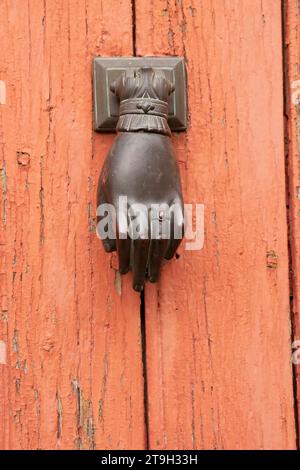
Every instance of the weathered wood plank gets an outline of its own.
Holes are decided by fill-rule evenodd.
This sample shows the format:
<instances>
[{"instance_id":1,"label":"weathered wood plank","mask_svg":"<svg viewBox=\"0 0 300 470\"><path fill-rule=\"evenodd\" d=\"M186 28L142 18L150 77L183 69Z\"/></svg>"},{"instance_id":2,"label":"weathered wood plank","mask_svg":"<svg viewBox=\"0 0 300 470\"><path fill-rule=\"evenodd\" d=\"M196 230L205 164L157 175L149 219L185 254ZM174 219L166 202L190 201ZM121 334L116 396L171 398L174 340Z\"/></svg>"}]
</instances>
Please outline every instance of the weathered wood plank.
<instances>
[{"instance_id":1,"label":"weathered wood plank","mask_svg":"<svg viewBox=\"0 0 300 470\"><path fill-rule=\"evenodd\" d=\"M298 430L300 425L299 417L300 391L300 373L299 356L300 336L300 243L299 235L300 231L300 5L298 0L284 0L285 48L285 57L286 73L285 88L286 102L287 142L286 148L288 160L288 191L289 211L290 233L290 249L292 269L291 272L291 282L293 301L292 305L293 309L293 316L292 321L293 325L294 353L295 373L298 414Z\"/></svg>"},{"instance_id":2,"label":"weathered wood plank","mask_svg":"<svg viewBox=\"0 0 300 470\"><path fill-rule=\"evenodd\" d=\"M146 312L149 436L150 448L293 449L296 441L292 383L285 186L282 80L281 2L277 0L208 0L204 1L136 0L137 35L136 44L138 55L184 55L187 63L190 124L187 134L173 136L182 173L186 202L205 204L205 245L201 252L181 250L179 259L166 266L159 286L146 286Z\"/></svg>"},{"instance_id":3,"label":"weathered wood plank","mask_svg":"<svg viewBox=\"0 0 300 470\"><path fill-rule=\"evenodd\" d=\"M52 448L140 448L144 446L144 417L139 298L131 292L130 280L125 279L122 286L94 234L95 194L98 175L112 136L95 136L92 131L92 107L91 62L94 55L130 55L132 51L132 13L130 0L119 0L117 9L108 2L95 0L43 1L7 0L0 3L0 32L1 52L0 79L6 83L6 104L1 104L1 252L5 251L6 259L1 268L2 289L1 338L7 344L7 365L0 364L1 372L7 389L1 389L0 426L4 425L0 432L1 446L9 449Z\"/></svg>"}]
</instances>

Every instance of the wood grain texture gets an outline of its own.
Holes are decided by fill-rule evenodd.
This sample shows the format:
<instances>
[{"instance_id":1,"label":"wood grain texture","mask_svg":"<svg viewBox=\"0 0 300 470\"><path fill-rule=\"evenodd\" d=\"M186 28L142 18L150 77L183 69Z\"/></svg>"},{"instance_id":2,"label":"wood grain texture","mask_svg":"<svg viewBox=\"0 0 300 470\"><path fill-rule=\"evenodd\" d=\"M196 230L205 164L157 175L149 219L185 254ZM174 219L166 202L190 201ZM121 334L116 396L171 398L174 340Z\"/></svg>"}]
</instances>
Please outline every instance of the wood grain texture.
<instances>
[{"instance_id":1,"label":"wood grain texture","mask_svg":"<svg viewBox=\"0 0 300 470\"><path fill-rule=\"evenodd\" d=\"M159 286L146 286L146 333L148 438L150 448L295 449L296 439L292 381L287 232L285 200L281 15L281 0L134 0L135 16L131 1L77 0L3 0L0 4L0 154L0 340L7 350L6 358L0 354L0 449L142 448L146 447L139 297L131 291L131 277L119 278L115 256L107 257L95 236L95 192L99 171L113 136L92 133L91 62L93 55L132 55L132 18L136 17L136 51L138 55L184 55L188 73L189 132L173 136L181 171L186 202L205 204L205 247L199 252L180 250L180 258L165 266ZM291 257L293 266L294 336L299 337L298 227L299 179L299 103L295 101L299 77L299 0L286 0L287 90Z\"/></svg>"},{"instance_id":2,"label":"wood grain texture","mask_svg":"<svg viewBox=\"0 0 300 470\"><path fill-rule=\"evenodd\" d=\"M281 1L273 0L136 0L136 46L138 55L183 55L186 60L188 76L189 125L188 133L173 136L182 175L186 202L205 204L205 243L202 251L196 252L181 249L180 258L165 266L160 284L146 288L146 320L149 435L150 448L247 449L294 449L296 442L292 383L285 186L282 79Z\"/></svg>"},{"instance_id":3,"label":"wood grain texture","mask_svg":"<svg viewBox=\"0 0 300 470\"><path fill-rule=\"evenodd\" d=\"M143 448L145 441L139 297L131 292L130 280L126 279L121 283L115 268L116 262L105 254L95 235L95 201L97 178L113 136L95 136L92 131L92 97L91 64L93 55L130 55L132 51L132 13L130 0L119 0L112 9L111 2L95 0L44 0L2 0L0 4L0 36L1 52L0 79L6 83L6 104L0 104L1 134L1 233L0 237L1 261L1 339L7 344L7 365L1 364L0 447L9 449L64 448Z\"/></svg>"},{"instance_id":4,"label":"wood grain texture","mask_svg":"<svg viewBox=\"0 0 300 470\"><path fill-rule=\"evenodd\" d=\"M291 283L293 298L293 338L296 342L294 352L295 358L299 363L299 355L296 350L300 348L300 240L299 236L300 230L300 5L299 0L285 0L284 4L285 8L285 16L284 20L285 28L285 54L286 76L285 87L286 105L285 109L286 113L287 142L286 149L287 150L288 186L289 210L290 234L290 249L292 270L291 273ZM299 418L300 414L300 365L295 363L295 387L298 411L298 430L300 426Z\"/></svg>"}]
</instances>

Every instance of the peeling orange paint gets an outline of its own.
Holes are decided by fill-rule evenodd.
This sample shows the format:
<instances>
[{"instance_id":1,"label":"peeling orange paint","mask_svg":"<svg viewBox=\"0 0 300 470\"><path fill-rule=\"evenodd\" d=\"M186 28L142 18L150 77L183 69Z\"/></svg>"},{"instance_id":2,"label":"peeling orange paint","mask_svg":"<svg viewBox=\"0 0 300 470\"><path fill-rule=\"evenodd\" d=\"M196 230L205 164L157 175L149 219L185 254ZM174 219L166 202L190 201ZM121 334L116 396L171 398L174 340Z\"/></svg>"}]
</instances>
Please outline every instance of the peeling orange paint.
<instances>
[{"instance_id":1,"label":"peeling orange paint","mask_svg":"<svg viewBox=\"0 0 300 470\"><path fill-rule=\"evenodd\" d=\"M299 0L285 0L288 81L287 92L289 198L286 194L284 146L281 0L206 0L190 2L179 0L121 0L117 2L93 0L46 1L2 0L0 6L0 272L0 449L144 449L149 445L150 449L295 449L297 433L293 379L299 379L298 368L293 378L292 360L299 330L299 191L300 186L299 163ZM104 158L114 137L92 132L92 93L91 64L94 56L133 56L179 55L185 57L188 81L188 131L172 135L180 168L186 202L204 204L205 238L201 251L186 251L183 243L174 261L165 264L159 285L146 285L144 302L132 291L130 275L120 277L116 254L107 257L95 233L96 185ZM289 272L286 203L290 204L290 247L293 270ZM289 273L293 286L293 325L295 338L291 338Z\"/></svg>"}]
</instances>

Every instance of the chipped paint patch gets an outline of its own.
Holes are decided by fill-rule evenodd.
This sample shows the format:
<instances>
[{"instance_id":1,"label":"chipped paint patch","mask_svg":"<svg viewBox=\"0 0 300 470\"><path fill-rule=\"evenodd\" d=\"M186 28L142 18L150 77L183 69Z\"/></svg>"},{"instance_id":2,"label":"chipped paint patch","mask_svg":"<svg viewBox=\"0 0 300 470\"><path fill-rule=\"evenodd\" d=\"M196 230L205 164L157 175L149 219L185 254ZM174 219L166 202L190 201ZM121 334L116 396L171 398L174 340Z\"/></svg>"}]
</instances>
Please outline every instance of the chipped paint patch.
<instances>
[{"instance_id":1,"label":"chipped paint patch","mask_svg":"<svg viewBox=\"0 0 300 470\"><path fill-rule=\"evenodd\" d=\"M20 167L21 166L28 166L30 162L30 154L28 152L24 151L17 151L17 161Z\"/></svg>"},{"instance_id":2,"label":"chipped paint patch","mask_svg":"<svg viewBox=\"0 0 300 470\"><path fill-rule=\"evenodd\" d=\"M278 257L274 250L271 250L267 252L267 262L266 264L268 268L272 269L276 269L278 265Z\"/></svg>"},{"instance_id":3,"label":"chipped paint patch","mask_svg":"<svg viewBox=\"0 0 300 470\"><path fill-rule=\"evenodd\" d=\"M7 179L5 162L3 162L3 166L4 167L0 168L0 183L2 187L3 207L3 221L4 225L6 225L7 215Z\"/></svg>"},{"instance_id":4,"label":"chipped paint patch","mask_svg":"<svg viewBox=\"0 0 300 470\"><path fill-rule=\"evenodd\" d=\"M94 219L92 214L93 214L92 204L90 201L88 204L88 220L89 232L94 233L96 230L96 226L95 219ZM97 236L99 237L98 234Z\"/></svg>"},{"instance_id":5,"label":"chipped paint patch","mask_svg":"<svg viewBox=\"0 0 300 470\"><path fill-rule=\"evenodd\" d=\"M56 395L57 417L57 437L58 439L61 438L62 434L63 414L63 411L62 402L60 397L58 393Z\"/></svg>"},{"instance_id":6,"label":"chipped paint patch","mask_svg":"<svg viewBox=\"0 0 300 470\"><path fill-rule=\"evenodd\" d=\"M19 393L20 392L21 382L20 378L17 378L15 381L16 394L17 393Z\"/></svg>"},{"instance_id":7,"label":"chipped paint patch","mask_svg":"<svg viewBox=\"0 0 300 470\"><path fill-rule=\"evenodd\" d=\"M292 103L296 106L300 104L300 80L295 80L291 85L291 89L293 90L292 95Z\"/></svg>"},{"instance_id":8,"label":"chipped paint patch","mask_svg":"<svg viewBox=\"0 0 300 470\"><path fill-rule=\"evenodd\" d=\"M74 442L75 442L75 448L80 449L95 449L95 428L94 424L93 415L92 402L84 397L84 395L77 380L73 379L71 382L71 384L73 391L76 395L77 401L77 408L76 412L77 418L77 427L78 435Z\"/></svg>"},{"instance_id":9,"label":"chipped paint patch","mask_svg":"<svg viewBox=\"0 0 300 470\"><path fill-rule=\"evenodd\" d=\"M1 364L5 365L6 363L6 343L2 340L0 340L0 364Z\"/></svg>"},{"instance_id":10,"label":"chipped paint patch","mask_svg":"<svg viewBox=\"0 0 300 470\"><path fill-rule=\"evenodd\" d=\"M117 270L115 273L115 278L114 283L116 291L119 296L121 296L122 292L122 280L120 272Z\"/></svg>"},{"instance_id":11,"label":"chipped paint patch","mask_svg":"<svg viewBox=\"0 0 300 470\"><path fill-rule=\"evenodd\" d=\"M2 105L6 104L6 85L4 81L0 80L0 104Z\"/></svg>"},{"instance_id":12,"label":"chipped paint patch","mask_svg":"<svg viewBox=\"0 0 300 470\"><path fill-rule=\"evenodd\" d=\"M19 352L18 335L18 330L14 330L14 332L12 340L12 348L15 353L18 353Z\"/></svg>"}]
</instances>

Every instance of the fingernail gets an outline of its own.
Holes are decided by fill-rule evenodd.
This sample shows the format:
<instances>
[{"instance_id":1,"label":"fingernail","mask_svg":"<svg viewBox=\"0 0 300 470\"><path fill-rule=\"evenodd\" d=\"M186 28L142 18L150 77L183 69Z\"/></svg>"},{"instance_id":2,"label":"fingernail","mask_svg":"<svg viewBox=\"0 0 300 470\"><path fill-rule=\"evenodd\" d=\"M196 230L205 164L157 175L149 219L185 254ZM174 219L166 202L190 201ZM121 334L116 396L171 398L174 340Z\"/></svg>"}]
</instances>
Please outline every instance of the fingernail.
<instances>
[{"instance_id":1,"label":"fingernail","mask_svg":"<svg viewBox=\"0 0 300 470\"><path fill-rule=\"evenodd\" d=\"M143 286L139 284L135 284L134 286L134 290L138 292L141 292L143 290Z\"/></svg>"},{"instance_id":2,"label":"fingernail","mask_svg":"<svg viewBox=\"0 0 300 470\"><path fill-rule=\"evenodd\" d=\"M120 274L124 275L128 273L129 269L130 268L125 268L123 269L119 269Z\"/></svg>"},{"instance_id":3,"label":"fingernail","mask_svg":"<svg viewBox=\"0 0 300 470\"><path fill-rule=\"evenodd\" d=\"M112 248L109 243L104 242L103 245L106 252L109 253L112 251Z\"/></svg>"}]
</instances>

